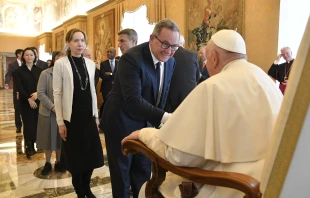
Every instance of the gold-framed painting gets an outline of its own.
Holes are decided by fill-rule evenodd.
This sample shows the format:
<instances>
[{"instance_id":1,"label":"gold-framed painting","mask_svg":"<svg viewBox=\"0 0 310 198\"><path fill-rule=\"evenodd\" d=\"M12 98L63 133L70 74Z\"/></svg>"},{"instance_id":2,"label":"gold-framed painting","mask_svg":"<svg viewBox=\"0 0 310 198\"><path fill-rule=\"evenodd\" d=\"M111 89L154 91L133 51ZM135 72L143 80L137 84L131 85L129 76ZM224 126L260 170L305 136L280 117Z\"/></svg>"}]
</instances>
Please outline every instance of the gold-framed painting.
<instances>
[{"instance_id":1,"label":"gold-framed painting","mask_svg":"<svg viewBox=\"0 0 310 198\"><path fill-rule=\"evenodd\" d=\"M114 46L115 40L115 10L113 9L106 12L95 17L94 18L94 32L94 45L95 59L99 62L101 62L107 59L107 49Z\"/></svg>"},{"instance_id":2,"label":"gold-framed painting","mask_svg":"<svg viewBox=\"0 0 310 198\"><path fill-rule=\"evenodd\" d=\"M243 28L244 22L244 0L186 0L186 30L185 34L187 41L186 43L188 48L193 51L197 51L208 42L213 34L218 31L222 29L232 29L238 31L242 35Z\"/></svg>"},{"instance_id":3,"label":"gold-framed painting","mask_svg":"<svg viewBox=\"0 0 310 198\"><path fill-rule=\"evenodd\" d=\"M62 51L64 50L65 40L64 35L64 31L61 31L55 34L55 51Z\"/></svg>"}]
</instances>

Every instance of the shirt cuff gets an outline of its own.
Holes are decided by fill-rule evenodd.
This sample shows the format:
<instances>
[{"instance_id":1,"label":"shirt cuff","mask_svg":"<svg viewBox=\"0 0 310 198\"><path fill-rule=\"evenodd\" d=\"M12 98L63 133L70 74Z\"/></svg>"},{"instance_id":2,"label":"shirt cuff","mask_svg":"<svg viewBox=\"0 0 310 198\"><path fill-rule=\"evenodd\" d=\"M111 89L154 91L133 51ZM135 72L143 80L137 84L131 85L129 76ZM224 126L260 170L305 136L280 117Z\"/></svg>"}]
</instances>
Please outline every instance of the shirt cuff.
<instances>
[{"instance_id":1,"label":"shirt cuff","mask_svg":"<svg viewBox=\"0 0 310 198\"><path fill-rule=\"evenodd\" d=\"M172 113L169 113L165 112L161 120L161 123L164 123L170 118L171 114Z\"/></svg>"}]
</instances>

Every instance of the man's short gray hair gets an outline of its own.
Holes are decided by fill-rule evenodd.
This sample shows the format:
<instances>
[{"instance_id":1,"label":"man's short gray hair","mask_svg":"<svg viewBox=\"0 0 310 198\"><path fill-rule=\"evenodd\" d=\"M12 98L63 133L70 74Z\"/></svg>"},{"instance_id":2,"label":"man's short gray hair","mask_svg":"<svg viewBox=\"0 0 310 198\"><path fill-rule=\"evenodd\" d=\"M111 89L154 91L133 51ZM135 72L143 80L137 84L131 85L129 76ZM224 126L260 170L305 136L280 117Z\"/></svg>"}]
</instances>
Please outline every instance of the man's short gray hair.
<instances>
[{"instance_id":1,"label":"man's short gray hair","mask_svg":"<svg viewBox=\"0 0 310 198\"><path fill-rule=\"evenodd\" d=\"M158 36L163 28L166 28L171 30L180 33L178 26L175 22L170 19L166 18L167 19L164 19L158 22L154 28L153 33L154 35Z\"/></svg>"},{"instance_id":2,"label":"man's short gray hair","mask_svg":"<svg viewBox=\"0 0 310 198\"><path fill-rule=\"evenodd\" d=\"M125 28L127 29L124 29L119 32L118 31L118 35L125 34L127 35L129 40L133 40L133 38L136 42L135 43L136 46L138 41L138 36L137 32L133 29L129 28Z\"/></svg>"}]
</instances>

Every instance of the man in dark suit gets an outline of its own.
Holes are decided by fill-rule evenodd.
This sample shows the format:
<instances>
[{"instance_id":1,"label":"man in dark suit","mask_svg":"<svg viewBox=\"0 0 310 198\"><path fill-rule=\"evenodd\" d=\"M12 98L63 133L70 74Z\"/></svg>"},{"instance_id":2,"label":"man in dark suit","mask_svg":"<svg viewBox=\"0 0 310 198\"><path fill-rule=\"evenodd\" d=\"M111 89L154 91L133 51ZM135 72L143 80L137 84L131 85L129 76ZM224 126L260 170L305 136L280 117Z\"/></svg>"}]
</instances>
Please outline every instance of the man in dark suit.
<instances>
[{"instance_id":1,"label":"man in dark suit","mask_svg":"<svg viewBox=\"0 0 310 198\"><path fill-rule=\"evenodd\" d=\"M140 189L143 183L150 179L151 169L150 161L146 157L140 153L132 155L126 156L122 154L121 145L121 140L134 131L146 127L158 127L161 123L165 123L170 114L163 110L165 105L175 64L174 58L171 58L178 48L179 36L179 30L176 24L170 19L165 19L157 23L148 42L142 44L134 47L126 51L120 59L113 87L105 103L101 119L100 128L104 133L105 137L111 180L113 197L122 198L128 198L130 185L132 190L134 198L137 198Z\"/></svg>"},{"instance_id":2,"label":"man in dark suit","mask_svg":"<svg viewBox=\"0 0 310 198\"><path fill-rule=\"evenodd\" d=\"M48 67L48 66L47 62L45 62L39 59L39 56L38 51L36 47L31 47L31 49L35 51L37 59L35 62L35 65L43 70L47 69Z\"/></svg>"},{"instance_id":3,"label":"man in dark suit","mask_svg":"<svg viewBox=\"0 0 310 198\"><path fill-rule=\"evenodd\" d=\"M5 75L5 89L8 90L9 90L9 86L11 78L13 79L13 98L15 113L15 118L16 132L19 133L21 132L22 123L21 119L20 108L19 102L17 98L18 93L16 88L16 84L14 78L14 71L22 65L21 58L23 50L21 49L17 49L15 52L16 57L17 59L13 62L8 65L8 70L6 74Z\"/></svg>"},{"instance_id":4,"label":"man in dark suit","mask_svg":"<svg viewBox=\"0 0 310 198\"><path fill-rule=\"evenodd\" d=\"M197 54L183 48L185 41L182 35L180 37L179 46L178 50L175 52L174 57L176 62L176 66L172 78L168 96L165 108L165 111L170 113L174 112L177 107L178 107L191 91L195 88L200 77L200 74Z\"/></svg>"},{"instance_id":5,"label":"man in dark suit","mask_svg":"<svg viewBox=\"0 0 310 198\"><path fill-rule=\"evenodd\" d=\"M111 90L114 83L115 73L116 75L118 61L115 60L116 51L114 47L113 49L112 47L107 50L107 54L108 58L106 61L101 62L100 67L99 77L102 79L100 91L101 91L103 99L106 100L107 97Z\"/></svg>"}]
</instances>

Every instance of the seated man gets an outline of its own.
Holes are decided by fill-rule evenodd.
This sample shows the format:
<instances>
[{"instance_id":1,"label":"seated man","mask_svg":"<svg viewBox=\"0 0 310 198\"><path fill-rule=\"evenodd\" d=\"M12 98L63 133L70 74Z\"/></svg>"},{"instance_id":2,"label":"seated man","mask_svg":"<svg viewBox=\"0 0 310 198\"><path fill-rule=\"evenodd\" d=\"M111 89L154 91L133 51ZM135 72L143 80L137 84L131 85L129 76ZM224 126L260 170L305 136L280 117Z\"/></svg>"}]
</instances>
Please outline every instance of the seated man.
<instances>
[{"instance_id":1,"label":"seated man","mask_svg":"<svg viewBox=\"0 0 310 198\"><path fill-rule=\"evenodd\" d=\"M232 30L222 30L214 34L207 45L206 52L207 62L206 66L211 77L195 88L160 129L146 128L134 132L122 140L137 139L143 142L157 154L171 163L178 166L197 167L209 170L245 173L260 181L260 178L272 132L280 109L283 97L280 91L275 84L263 70L246 60L246 47L243 38L236 32ZM199 191L197 197L243 197L242 193L232 189L207 185L195 184ZM161 194L165 197L181 197L178 187L185 179L171 173L167 173L166 179L160 187ZM144 197L143 187L139 196Z\"/></svg>"},{"instance_id":2,"label":"seated man","mask_svg":"<svg viewBox=\"0 0 310 198\"><path fill-rule=\"evenodd\" d=\"M281 54L278 54L276 59L268 71L268 75L269 75L276 80L278 80L280 83L280 87L279 87L283 94L284 94L289 76L294 59L292 56L292 52L290 48L288 47L283 47L281 50ZM282 56L285 61L285 63L279 64L281 58Z\"/></svg>"}]
</instances>

